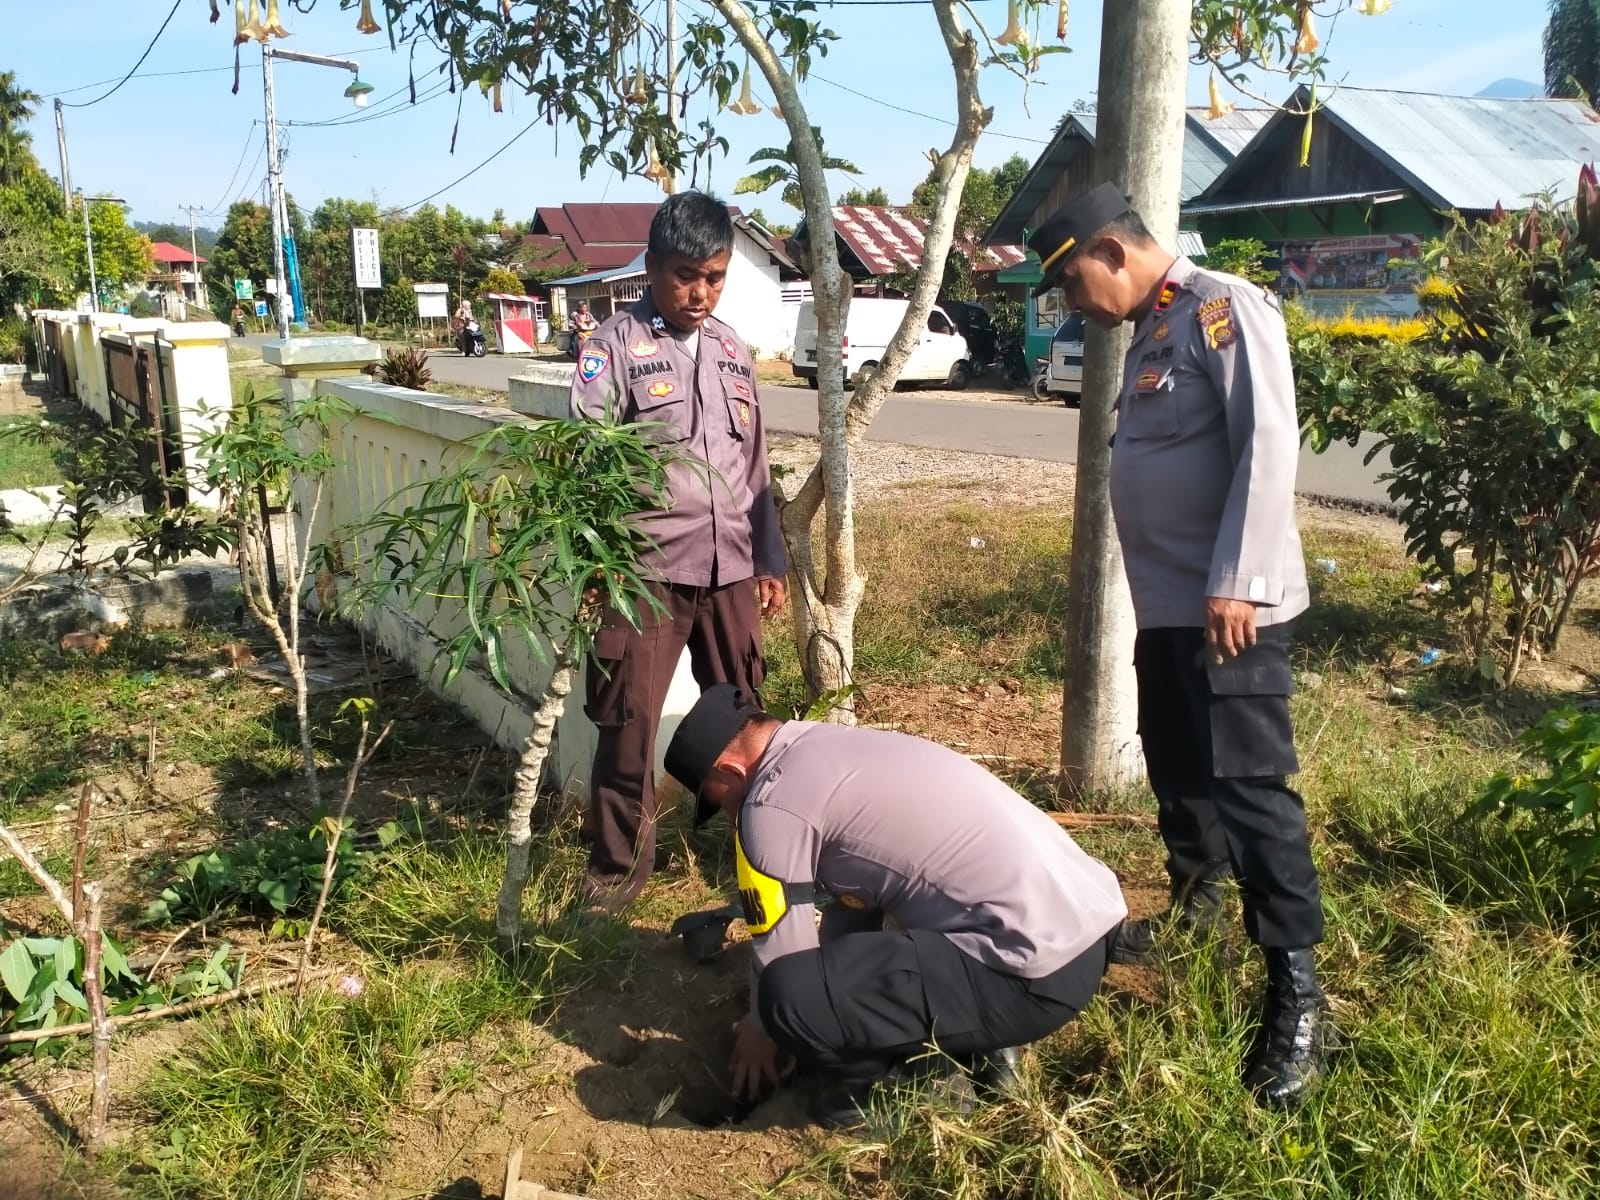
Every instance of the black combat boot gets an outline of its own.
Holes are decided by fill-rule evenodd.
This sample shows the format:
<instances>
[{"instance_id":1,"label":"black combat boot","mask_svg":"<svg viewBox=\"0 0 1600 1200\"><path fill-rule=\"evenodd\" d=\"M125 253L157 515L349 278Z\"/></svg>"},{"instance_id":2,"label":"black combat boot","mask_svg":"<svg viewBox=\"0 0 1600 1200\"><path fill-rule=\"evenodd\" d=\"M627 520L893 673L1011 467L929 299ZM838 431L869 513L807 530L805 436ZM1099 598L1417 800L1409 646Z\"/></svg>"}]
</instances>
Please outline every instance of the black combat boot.
<instances>
[{"instance_id":1,"label":"black combat boot","mask_svg":"<svg viewBox=\"0 0 1600 1200\"><path fill-rule=\"evenodd\" d=\"M1288 1111L1297 1107L1317 1088L1327 1070L1327 1056L1337 1037L1327 1001L1316 980L1313 949L1293 949L1266 949L1267 985L1260 1030L1245 1073L1245 1082L1261 1105Z\"/></svg>"},{"instance_id":2,"label":"black combat boot","mask_svg":"<svg viewBox=\"0 0 1600 1200\"><path fill-rule=\"evenodd\" d=\"M1172 906L1159 917L1123 922L1109 954L1110 962L1128 965L1148 965L1157 960L1160 948L1159 940L1171 933L1192 937L1207 936L1220 921L1223 896L1220 881L1208 880L1185 885L1172 884Z\"/></svg>"},{"instance_id":3,"label":"black combat boot","mask_svg":"<svg viewBox=\"0 0 1600 1200\"><path fill-rule=\"evenodd\" d=\"M1009 1092L1016 1083L1021 1063L1021 1053L1019 1047L1005 1047L973 1056L968 1069L976 1094L983 1099L993 1099Z\"/></svg>"}]
</instances>

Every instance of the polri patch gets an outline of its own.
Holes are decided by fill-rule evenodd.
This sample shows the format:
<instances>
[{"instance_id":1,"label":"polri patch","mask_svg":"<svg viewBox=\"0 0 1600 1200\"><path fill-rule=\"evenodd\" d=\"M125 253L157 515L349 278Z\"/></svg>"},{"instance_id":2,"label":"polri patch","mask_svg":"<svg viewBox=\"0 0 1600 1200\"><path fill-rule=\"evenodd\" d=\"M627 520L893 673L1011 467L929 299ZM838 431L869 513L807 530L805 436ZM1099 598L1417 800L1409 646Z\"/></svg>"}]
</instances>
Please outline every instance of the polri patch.
<instances>
[{"instance_id":1,"label":"polri patch","mask_svg":"<svg viewBox=\"0 0 1600 1200\"><path fill-rule=\"evenodd\" d=\"M1155 392L1160 386L1162 377L1160 372L1153 369L1148 369L1140 372L1137 377L1135 387L1135 392Z\"/></svg>"},{"instance_id":2,"label":"polri patch","mask_svg":"<svg viewBox=\"0 0 1600 1200\"><path fill-rule=\"evenodd\" d=\"M1197 321L1205 334L1209 345L1214 350L1221 350L1237 342L1237 335L1232 318L1230 297L1222 296L1208 301L1201 305L1197 313Z\"/></svg>"},{"instance_id":3,"label":"polri patch","mask_svg":"<svg viewBox=\"0 0 1600 1200\"><path fill-rule=\"evenodd\" d=\"M740 420L742 425L747 428L751 425L751 412L749 403L741 401L738 406Z\"/></svg>"},{"instance_id":4,"label":"polri patch","mask_svg":"<svg viewBox=\"0 0 1600 1200\"><path fill-rule=\"evenodd\" d=\"M659 344L651 341L639 340L629 347L629 354L636 358L646 359L655 357L659 352Z\"/></svg>"},{"instance_id":5,"label":"polri patch","mask_svg":"<svg viewBox=\"0 0 1600 1200\"><path fill-rule=\"evenodd\" d=\"M578 368L578 374L583 383L591 383L603 373L609 362L609 352L604 346L583 349Z\"/></svg>"},{"instance_id":6,"label":"polri patch","mask_svg":"<svg viewBox=\"0 0 1600 1200\"><path fill-rule=\"evenodd\" d=\"M651 397L662 398L673 394L675 388L673 384L665 380L658 380L650 385L647 390Z\"/></svg>"}]
</instances>

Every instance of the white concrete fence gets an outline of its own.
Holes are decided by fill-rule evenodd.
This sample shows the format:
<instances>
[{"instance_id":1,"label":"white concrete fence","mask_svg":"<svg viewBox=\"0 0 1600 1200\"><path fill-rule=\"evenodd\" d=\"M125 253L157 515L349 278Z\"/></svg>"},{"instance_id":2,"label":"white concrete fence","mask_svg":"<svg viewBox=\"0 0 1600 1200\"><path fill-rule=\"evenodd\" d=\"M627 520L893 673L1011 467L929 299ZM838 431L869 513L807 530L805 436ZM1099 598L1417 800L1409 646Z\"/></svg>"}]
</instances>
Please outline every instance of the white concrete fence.
<instances>
[{"instance_id":1,"label":"white concrete fence","mask_svg":"<svg viewBox=\"0 0 1600 1200\"><path fill-rule=\"evenodd\" d=\"M334 469L324 481L314 523L308 522L313 488L303 479L297 487L297 536L314 544L340 538L337 530L408 501L401 493L461 458L463 444L504 424L528 419L507 409L446 395L388 386L369 379L361 370L380 356L376 344L358 338L313 338L267 343L263 357L283 371L285 392L294 400L333 395L357 411L334 432ZM519 646L508 646L508 672L519 698L508 697L480 664L469 664L447 688L443 682L446 662L439 650L466 620L459 605L425 601L414 606L403 592L359 619L385 650L412 667L434 690L458 706L505 749L519 750L531 727L531 708L548 683L552 669ZM547 783L573 796L586 792L597 733L583 713L583 679L580 671L552 750ZM572 368L531 365L518 396L545 416L564 415ZM685 655L679 664L666 703L656 747L657 774L674 728L698 695ZM348 575L361 562L360 548L342 543L340 556Z\"/></svg>"}]
</instances>

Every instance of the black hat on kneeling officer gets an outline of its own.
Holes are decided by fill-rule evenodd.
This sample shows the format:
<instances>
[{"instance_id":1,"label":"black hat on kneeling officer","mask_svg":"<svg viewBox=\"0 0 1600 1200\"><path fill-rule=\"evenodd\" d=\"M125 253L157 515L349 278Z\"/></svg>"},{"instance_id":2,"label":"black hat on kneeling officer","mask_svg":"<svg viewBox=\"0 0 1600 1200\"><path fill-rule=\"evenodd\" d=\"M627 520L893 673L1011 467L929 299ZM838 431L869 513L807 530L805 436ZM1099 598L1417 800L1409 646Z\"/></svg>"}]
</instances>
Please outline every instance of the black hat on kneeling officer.
<instances>
[{"instance_id":1,"label":"black hat on kneeling officer","mask_svg":"<svg viewBox=\"0 0 1600 1200\"><path fill-rule=\"evenodd\" d=\"M734 684L719 683L706 690L678 725L665 756L665 770L696 797L695 827L701 826L719 811L718 806L701 797L702 786L716 761L751 717L765 715L764 709Z\"/></svg>"},{"instance_id":2,"label":"black hat on kneeling officer","mask_svg":"<svg viewBox=\"0 0 1600 1200\"><path fill-rule=\"evenodd\" d=\"M1039 257L1042 271L1041 281L1031 292L1035 298L1057 287L1060 272L1074 254L1083 249L1098 231L1132 211L1128 197L1110 183L1103 183L1071 199L1062 206L1027 239L1027 247Z\"/></svg>"}]
</instances>

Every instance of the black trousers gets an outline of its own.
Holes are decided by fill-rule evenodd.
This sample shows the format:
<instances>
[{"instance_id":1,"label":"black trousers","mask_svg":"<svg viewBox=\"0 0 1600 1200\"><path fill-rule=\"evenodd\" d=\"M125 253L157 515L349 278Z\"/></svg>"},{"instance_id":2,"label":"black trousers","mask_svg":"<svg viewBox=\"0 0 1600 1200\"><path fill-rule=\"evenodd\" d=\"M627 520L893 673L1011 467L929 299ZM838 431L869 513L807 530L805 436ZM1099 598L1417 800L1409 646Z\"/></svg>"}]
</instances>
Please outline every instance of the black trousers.
<instances>
[{"instance_id":1,"label":"black trousers","mask_svg":"<svg viewBox=\"0 0 1600 1200\"><path fill-rule=\"evenodd\" d=\"M1208 662L1202 628L1141 629L1135 643L1139 729L1150 782L1158 802L1158 826L1168 853L1168 871L1175 891L1233 874L1241 889L1246 930L1252 941L1265 948L1298 948L1319 943L1324 931L1319 885L1309 846L1304 803L1285 778L1299 769L1287 701L1294 687L1288 655L1293 623L1258 628L1257 645L1219 667Z\"/></svg>"},{"instance_id":2,"label":"black trousers","mask_svg":"<svg viewBox=\"0 0 1600 1200\"><path fill-rule=\"evenodd\" d=\"M806 1069L856 1081L876 1078L898 1063L922 1054L930 1044L959 1061L986 1052L1039 1040L1073 1020L1096 993L1107 964L1113 931L1070 963L1045 978L1030 980L997 971L966 955L940 933L917 931L848 933L812 950L784 956L769 964L760 976L758 1003L762 1023L776 1043Z\"/></svg>"}]
</instances>

